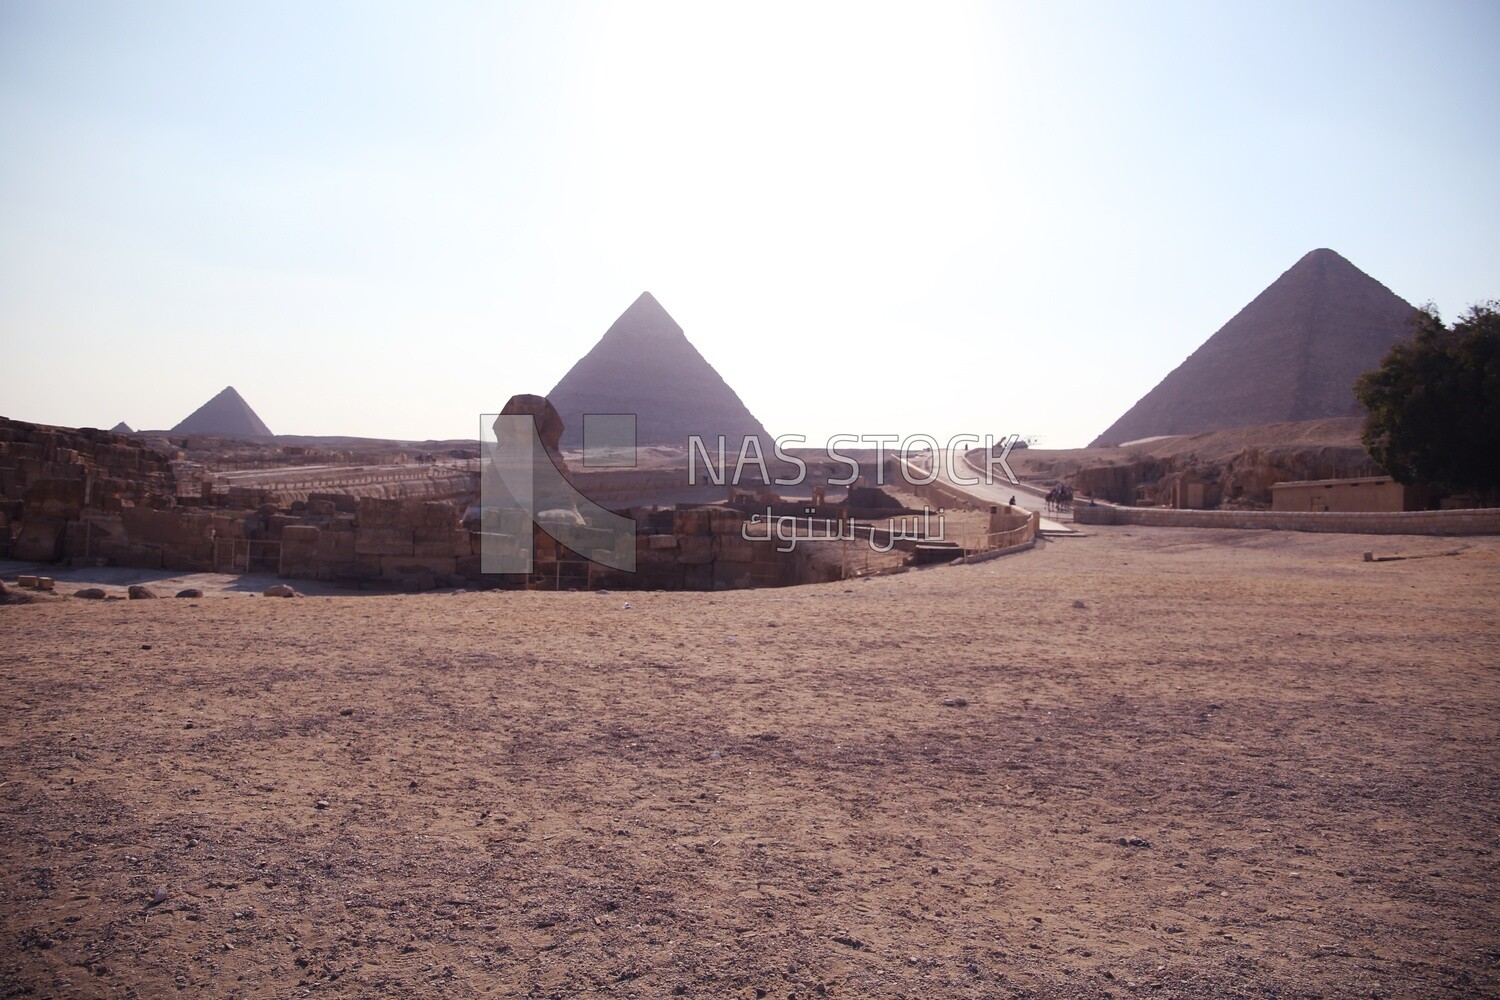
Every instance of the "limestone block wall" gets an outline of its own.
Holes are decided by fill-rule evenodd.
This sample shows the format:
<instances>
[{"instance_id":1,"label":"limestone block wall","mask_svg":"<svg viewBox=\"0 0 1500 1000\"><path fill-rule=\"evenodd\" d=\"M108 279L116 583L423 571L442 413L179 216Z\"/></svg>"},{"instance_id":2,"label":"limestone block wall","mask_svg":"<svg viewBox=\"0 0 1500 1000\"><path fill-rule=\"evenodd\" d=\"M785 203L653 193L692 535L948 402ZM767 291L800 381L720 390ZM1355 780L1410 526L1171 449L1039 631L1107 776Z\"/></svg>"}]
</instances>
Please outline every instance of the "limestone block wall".
<instances>
[{"instance_id":1,"label":"limestone block wall","mask_svg":"<svg viewBox=\"0 0 1500 1000\"><path fill-rule=\"evenodd\" d=\"M720 507L696 507L676 510L670 533L638 533L636 539L637 571L632 585L642 589L685 590L704 591L790 585L799 582L794 561L768 541L747 539L742 535L747 516L743 511Z\"/></svg>"},{"instance_id":2,"label":"limestone block wall","mask_svg":"<svg viewBox=\"0 0 1500 1000\"><path fill-rule=\"evenodd\" d=\"M1311 512L1199 510L1098 506L1074 503L1074 521L1083 524L1120 524L1171 527L1202 527L1383 534L1474 535L1500 534L1500 508L1457 510L1395 512Z\"/></svg>"},{"instance_id":3,"label":"limestone block wall","mask_svg":"<svg viewBox=\"0 0 1500 1000\"><path fill-rule=\"evenodd\" d=\"M5 514L0 537L0 551L14 558L35 561L54 561L64 557L70 545L70 527L86 508L117 511L127 506L169 502L176 490L168 456L139 445L126 436L93 429L65 429L0 418L0 510Z\"/></svg>"},{"instance_id":4,"label":"limestone block wall","mask_svg":"<svg viewBox=\"0 0 1500 1000\"><path fill-rule=\"evenodd\" d=\"M460 524L461 508L444 501L419 501L365 497L357 500L353 516L338 513L333 502L322 500L308 502L308 512L295 522L281 526L278 572L291 579L316 579L351 583L381 581L397 589L426 590L438 585L458 585L479 573L471 533ZM332 515L320 512L334 506Z\"/></svg>"},{"instance_id":5,"label":"limestone block wall","mask_svg":"<svg viewBox=\"0 0 1500 1000\"><path fill-rule=\"evenodd\" d=\"M101 507L113 500L117 508L120 500L141 503L154 496L171 497L175 491L170 457L142 446L126 436L89 428L65 429L0 418L0 501L23 502L28 489L65 489L49 485L54 481L79 484L78 503L87 492L90 502ZM55 511L46 516L59 516Z\"/></svg>"}]
</instances>

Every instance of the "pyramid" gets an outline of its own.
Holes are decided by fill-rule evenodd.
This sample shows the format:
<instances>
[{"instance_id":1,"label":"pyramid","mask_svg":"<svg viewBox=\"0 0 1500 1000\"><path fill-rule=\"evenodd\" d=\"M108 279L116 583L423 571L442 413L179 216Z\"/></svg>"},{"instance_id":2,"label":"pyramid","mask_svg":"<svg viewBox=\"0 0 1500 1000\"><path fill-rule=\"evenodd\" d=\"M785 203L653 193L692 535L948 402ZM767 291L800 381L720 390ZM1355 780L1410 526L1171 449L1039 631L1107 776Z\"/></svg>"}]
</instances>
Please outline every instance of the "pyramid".
<instances>
[{"instance_id":1,"label":"pyramid","mask_svg":"<svg viewBox=\"0 0 1500 1000\"><path fill-rule=\"evenodd\" d=\"M235 389L228 386L171 429L170 433L193 434L240 438L253 437L271 437L272 433Z\"/></svg>"},{"instance_id":2,"label":"pyramid","mask_svg":"<svg viewBox=\"0 0 1500 1000\"><path fill-rule=\"evenodd\" d=\"M719 435L725 436L727 448L736 454L746 436L758 436L763 452L770 453L771 438L729 385L686 338L685 333L649 292L643 292L605 333L595 346L569 370L547 397L564 421L561 448L581 448L584 413L636 415L636 444L688 447L690 436L699 436L713 453Z\"/></svg>"},{"instance_id":3,"label":"pyramid","mask_svg":"<svg viewBox=\"0 0 1500 1000\"><path fill-rule=\"evenodd\" d=\"M1091 446L1120 443L1148 437L1351 415L1360 412L1351 387L1360 374L1377 366L1393 343L1410 337L1413 307L1335 252L1327 248L1310 251L1270 285L1096 439Z\"/></svg>"},{"instance_id":4,"label":"pyramid","mask_svg":"<svg viewBox=\"0 0 1500 1000\"><path fill-rule=\"evenodd\" d=\"M125 434L132 434L136 432L127 424L123 420L110 429L112 433Z\"/></svg>"}]
</instances>

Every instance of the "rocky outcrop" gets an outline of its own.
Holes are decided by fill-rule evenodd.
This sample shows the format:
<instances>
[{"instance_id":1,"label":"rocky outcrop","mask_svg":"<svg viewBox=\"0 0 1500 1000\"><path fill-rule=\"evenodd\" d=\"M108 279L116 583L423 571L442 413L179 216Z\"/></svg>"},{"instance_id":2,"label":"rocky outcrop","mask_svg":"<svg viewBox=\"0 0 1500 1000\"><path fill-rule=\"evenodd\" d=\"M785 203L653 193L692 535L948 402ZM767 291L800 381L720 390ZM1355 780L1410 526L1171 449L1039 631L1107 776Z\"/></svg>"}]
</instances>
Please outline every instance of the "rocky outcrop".
<instances>
[{"instance_id":1,"label":"rocky outcrop","mask_svg":"<svg viewBox=\"0 0 1500 1000\"><path fill-rule=\"evenodd\" d=\"M1070 479L1076 493L1127 505L1203 506L1214 507L1226 502L1254 506L1270 506L1272 485L1279 482L1377 475L1380 470L1361 448L1321 447L1248 447L1223 459L1205 460L1193 455L1154 457L1145 455L1129 462L1080 468ZM1178 485L1192 480L1202 485L1203 503L1185 504Z\"/></svg>"}]
</instances>

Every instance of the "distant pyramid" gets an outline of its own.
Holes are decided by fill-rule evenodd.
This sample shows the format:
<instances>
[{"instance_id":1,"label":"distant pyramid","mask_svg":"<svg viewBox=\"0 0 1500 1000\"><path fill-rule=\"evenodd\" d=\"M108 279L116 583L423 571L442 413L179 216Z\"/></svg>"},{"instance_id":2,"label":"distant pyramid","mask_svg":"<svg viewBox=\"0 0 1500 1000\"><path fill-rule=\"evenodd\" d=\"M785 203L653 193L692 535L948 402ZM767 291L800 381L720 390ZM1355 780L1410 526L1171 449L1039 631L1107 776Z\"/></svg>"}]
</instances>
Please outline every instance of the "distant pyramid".
<instances>
[{"instance_id":1,"label":"distant pyramid","mask_svg":"<svg viewBox=\"0 0 1500 1000\"><path fill-rule=\"evenodd\" d=\"M582 447L583 413L636 414L636 444L687 447L691 435L702 437L713 455L718 435L726 436L728 448L737 454L745 436L759 436L763 452L770 453L771 438L729 385L686 338L683 331L649 292L643 292L547 396L564 421L561 448Z\"/></svg>"},{"instance_id":2,"label":"distant pyramid","mask_svg":"<svg viewBox=\"0 0 1500 1000\"><path fill-rule=\"evenodd\" d=\"M1412 335L1408 323L1413 307L1329 248L1309 252L1252 301L1095 440L1091 445L1114 444L1149 437L1350 415L1359 411L1351 387L1360 374L1377 366L1393 344Z\"/></svg>"},{"instance_id":3,"label":"distant pyramid","mask_svg":"<svg viewBox=\"0 0 1500 1000\"><path fill-rule=\"evenodd\" d=\"M235 389L230 385L171 429L170 434L198 434L232 438L271 437L272 433Z\"/></svg>"},{"instance_id":4,"label":"distant pyramid","mask_svg":"<svg viewBox=\"0 0 1500 1000\"><path fill-rule=\"evenodd\" d=\"M111 430L112 433L125 434L132 434L136 432L126 423L122 421L114 426Z\"/></svg>"}]
</instances>

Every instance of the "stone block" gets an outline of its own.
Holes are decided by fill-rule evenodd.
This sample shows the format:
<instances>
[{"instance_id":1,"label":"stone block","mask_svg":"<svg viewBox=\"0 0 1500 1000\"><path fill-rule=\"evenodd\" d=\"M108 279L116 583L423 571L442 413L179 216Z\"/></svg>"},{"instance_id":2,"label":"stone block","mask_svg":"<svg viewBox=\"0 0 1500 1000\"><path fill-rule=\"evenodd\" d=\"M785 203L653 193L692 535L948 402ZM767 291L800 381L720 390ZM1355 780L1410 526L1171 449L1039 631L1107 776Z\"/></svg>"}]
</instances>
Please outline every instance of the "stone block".
<instances>
[{"instance_id":1,"label":"stone block","mask_svg":"<svg viewBox=\"0 0 1500 1000\"><path fill-rule=\"evenodd\" d=\"M647 547L653 550L673 550L679 547L678 539L675 535L667 534L654 534L656 535L643 536L647 541Z\"/></svg>"},{"instance_id":2,"label":"stone block","mask_svg":"<svg viewBox=\"0 0 1500 1000\"><path fill-rule=\"evenodd\" d=\"M31 482L26 488L22 499L27 513L70 520L76 520L85 503L85 482L80 478L49 478Z\"/></svg>"},{"instance_id":3,"label":"stone block","mask_svg":"<svg viewBox=\"0 0 1500 1000\"><path fill-rule=\"evenodd\" d=\"M732 508L715 507L710 509L710 528L712 533L716 534L739 533L741 529L741 523L747 519L747 515L743 512Z\"/></svg>"},{"instance_id":4,"label":"stone block","mask_svg":"<svg viewBox=\"0 0 1500 1000\"><path fill-rule=\"evenodd\" d=\"M99 556L105 559L108 565L150 569L163 569L162 550L160 546L124 540L111 539L99 544L98 549Z\"/></svg>"},{"instance_id":5,"label":"stone block","mask_svg":"<svg viewBox=\"0 0 1500 1000\"><path fill-rule=\"evenodd\" d=\"M501 507L484 508L481 515L481 527L485 533L518 535L530 530L531 520L524 510Z\"/></svg>"},{"instance_id":6,"label":"stone block","mask_svg":"<svg viewBox=\"0 0 1500 1000\"><path fill-rule=\"evenodd\" d=\"M355 552L359 555L388 556L411 556L414 552L413 534L409 528L367 527L362 523L355 534Z\"/></svg>"},{"instance_id":7,"label":"stone block","mask_svg":"<svg viewBox=\"0 0 1500 1000\"><path fill-rule=\"evenodd\" d=\"M266 538L273 540L279 540L287 527L301 525L301 519L293 515L276 513L265 518L266 528Z\"/></svg>"},{"instance_id":8,"label":"stone block","mask_svg":"<svg viewBox=\"0 0 1500 1000\"><path fill-rule=\"evenodd\" d=\"M448 576L456 572L457 561L454 557L440 558L381 557L381 575L394 579L424 573L434 579Z\"/></svg>"},{"instance_id":9,"label":"stone block","mask_svg":"<svg viewBox=\"0 0 1500 1000\"><path fill-rule=\"evenodd\" d=\"M683 565L683 589L697 591L712 591L714 584L714 577L712 564Z\"/></svg>"},{"instance_id":10,"label":"stone block","mask_svg":"<svg viewBox=\"0 0 1500 1000\"><path fill-rule=\"evenodd\" d=\"M746 589L752 585L752 565L748 562L716 561L713 565L714 589Z\"/></svg>"},{"instance_id":11,"label":"stone block","mask_svg":"<svg viewBox=\"0 0 1500 1000\"><path fill-rule=\"evenodd\" d=\"M214 546L210 539L194 537L174 543L164 544L160 547L162 567L166 569L187 570L204 572L213 570Z\"/></svg>"},{"instance_id":12,"label":"stone block","mask_svg":"<svg viewBox=\"0 0 1500 1000\"><path fill-rule=\"evenodd\" d=\"M283 545L316 545L321 532L318 526L303 524L293 524L285 526L282 530L282 539Z\"/></svg>"},{"instance_id":13,"label":"stone block","mask_svg":"<svg viewBox=\"0 0 1500 1000\"><path fill-rule=\"evenodd\" d=\"M420 537L424 532L436 537L444 535L458 528L461 512L453 505L439 500L409 504L407 515Z\"/></svg>"},{"instance_id":14,"label":"stone block","mask_svg":"<svg viewBox=\"0 0 1500 1000\"><path fill-rule=\"evenodd\" d=\"M685 565L705 565L711 563L714 559L714 542L712 536L705 534L699 535L688 535L679 537L679 546L677 554L677 561Z\"/></svg>"},{"instance_id":15,"label":"stone block","mask_svg":"<svg viewBox=\"0 0 1500 1000\"><path fill-rule=\"evenodd\" d=\"M356 555L356 534L351 531L324 531L319 533L315 550L316 559L323 562L336 563L352 561Z\"/></svg>"},{"instance_id":16,"label":"stone block","mask_svg":"<svg viewBox=\"0 0 1500 1000\"><path fill-rule=\"evenodd\" d=\"M467 532L452 530L445 539L424 540L418 536L413 545L413 555L420 558L435 558L467 556L471 554L471 541Z\"/></svg>"},{"instance_id":17,"label":"stone block","mask_svg":"<svg viewBox=\"0 0 1500 1000\"><path fill-rule=\"evenodd\" d=\"M473 548L473 555L480 556L484 554L487 547L491 554L502 557L515 555L520 553L522 545L521 537L508 534L476 533L472 536Z\"/></svg>"},{"instance_id":18,"label":"stone block","mask_svg":"<svg viewBox=\"0 0 1500 1000\"><path fill-rule=\"evenodd\" d=\"M308 497L309 505L318 504L331 504L333 509L341 513L357 513L358 499L352 495L331 493L309 492Z\"/></svg>"},{"instance_id":19,"label":"stone block","mask_svg":"<svg viewBox=\"0 0 1500 1000\"><path fill-rule=\"evenodd\" d=\"M756 547L772 547L768 541L757 542L741 537L738 533L715 535L716 560L729 562L748 563L754 560Z\"/></svg>"},{"instance_id":20,"label":"stone block","mask_svg":"<svg viewBox=\"0 0 1500 1000\"><path fill-rule=\"evenodd\" d=\"M673 529L674 534L678 536L686 536L707 535L711 533L711 512L709 508L698 507L678 510L675 515Z\"/></svg>"},{"instance_id":21,"label":"stone block","mask_svg":"<svg viewBox=\"0 0 1500 1000\"><path fill-rule=\"evenodd\" d=\"M66 530L65 521L51 517L26 516L21 522L20 531L11 546L11 558L23 561L48 562L56 561L62 556Z\"/></svg>"},{"instance_id":22,"label":"stone block","mask_svg":"<svg viewBox=\"0 0 1500 1000\"><path fill-rule=\"evenodd\" d=\"M552 525L551 528L558 542L569 550L582 554L601 548L606 549L612 548L614 541L614 533L605 529L597 529L579 525Z\"/></svg>"},{"instance_id":23,"label":"stone block","mask_svg":"<svg viewBox=\"0 0 1500 1000\"><path fill-rule=\"evenodd\" d=\"M403 503L398 499L392 499L365 497L358 500L356 512L356 520L361 532L372 529L395 528L406 524L403 515Z\"/></svg>"}]
</instances>

